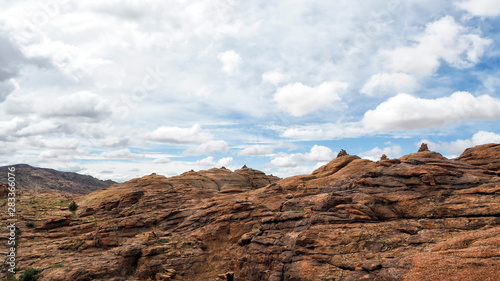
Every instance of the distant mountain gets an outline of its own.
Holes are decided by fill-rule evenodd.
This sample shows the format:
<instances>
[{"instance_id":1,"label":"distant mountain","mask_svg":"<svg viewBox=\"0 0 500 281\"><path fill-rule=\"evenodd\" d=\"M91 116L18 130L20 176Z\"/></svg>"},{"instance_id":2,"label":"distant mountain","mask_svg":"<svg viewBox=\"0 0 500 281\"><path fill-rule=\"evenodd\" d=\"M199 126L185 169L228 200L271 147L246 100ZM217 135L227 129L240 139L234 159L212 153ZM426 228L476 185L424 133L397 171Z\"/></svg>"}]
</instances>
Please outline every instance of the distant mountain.
<instances>
[{"instance_id":1,"label":"distant mountain","mask_svg":"<svg viewBox=\"0 0 500 281\"><path fill-rule=\"evenodd\" d=\"M71 172L63 172L52 169L32 167L32 166L25 164L15 164L17 165L12 165L0 167L0 181L5 182L7 178L8 168L12 166L16 168L15 172L17 185L20 190L43 191L59 191L68 192L76 194L86 194L96 190L116 184L116 182L109 180L103 181L88 175L83 175Z\"/></svg>"}]
</instances>

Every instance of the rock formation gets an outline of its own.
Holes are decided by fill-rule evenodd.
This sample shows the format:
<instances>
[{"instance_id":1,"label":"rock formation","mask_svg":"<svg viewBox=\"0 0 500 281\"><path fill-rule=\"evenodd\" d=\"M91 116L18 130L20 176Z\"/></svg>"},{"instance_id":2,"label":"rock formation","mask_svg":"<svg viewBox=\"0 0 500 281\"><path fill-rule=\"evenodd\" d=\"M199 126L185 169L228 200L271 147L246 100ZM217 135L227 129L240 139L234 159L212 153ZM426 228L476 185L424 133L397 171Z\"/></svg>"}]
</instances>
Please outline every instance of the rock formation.
<instances>
[{"instance_id":1,"label":"rock formation","mask_svg":"<svg viewBox=\"0 0 500 281\"><path fill-rule=\"evenodd\" d=\"M342 150L338 153L337 158L344 156L347 156L348 155L346 151L344 149L340 149Z\"/></svg>"},{"instance_id":2,"label":"rock formation","mask_svg":"<svg viewBox=\"0 0 500 281\"><path fill-rule=\"evenodd\" d=\"M200 280L291 281L352 280L496 280L500 274L500 170L496 162L500 157L500 145L485 145L466 150L459 158L450 160L435 152L422 151L395 159L387 159L374 162L350 155L339 157L310 174L278 180L246 167L233 172L221 169L185 173L179 176L168 178L158 175L150 175L74 198L79 207L74 214L67 209L68 200L56 194L23 195L20 200L22 221L33 221L35 228L20 224L21 232L18 266L21 272L30 267L42 269L39 280Z\"/></svg>"},{"instance_id":3,"label":"rock formation","mask_svg":"<svg viewBox=\"0 0 500 281\"><path fill-rule=\"evenodd\" d=\"M428 146L426 143L422 143L418 151L419 152L429 151Z\"/></svg>"}]
</instances>

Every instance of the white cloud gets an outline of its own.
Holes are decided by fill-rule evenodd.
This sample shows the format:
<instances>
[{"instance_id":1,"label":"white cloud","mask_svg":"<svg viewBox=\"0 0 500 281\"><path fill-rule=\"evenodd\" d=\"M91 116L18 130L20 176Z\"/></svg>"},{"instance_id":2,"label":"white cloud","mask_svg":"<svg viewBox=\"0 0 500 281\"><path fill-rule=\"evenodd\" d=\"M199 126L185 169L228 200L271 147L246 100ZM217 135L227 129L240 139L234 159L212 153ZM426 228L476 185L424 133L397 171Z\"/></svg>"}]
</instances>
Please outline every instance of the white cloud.
<instances>
[{"instance_id":1,"label":"white cloud","mask_svg":"<svg viewBox=\"0 0 500 281\"><path fill-rule=\"evenodd\" d=\"M203 131L200 125L196 124L189 128L171 127L163 126L148 134L149 138L154 141L166 143L179 144L191 143L202 142L207 140L211 138L211 135Z\"/></svg>"},{"instance_id":2,"label":"white cloud","mask_svg":"<svg viewBox=\"0 0 500 281\"><path fill-rule=\"evenodd\" d=\"M172 162L170 158L162 157L163 158L158 158L154 160L153 159L153 163L158 164L163 164L170 163Z\"/></svg>"},{"instance_id":3,"label":"white cloud","mask_svg":"<svg viewBox=\"0 0 500 281\"><path fill-rule=\"evenodd\" d=\"M269 145L252 145L247 147L246 147L239 152L237 156L263 156L271 154L274 150L274 147Z\"/></svg>"},{"instance_id":4,"label":"white cloud","mask_svg":"<svg viewBox=\"0 0 500 281\"><path fill-rule=\"evenodd\" d=\"M441 151L445 151L453 156L457 156L464 152L465 149L475 146L480 145L491 143L500 143L500 135L493 132L482 131L478 131L469 139L460 139L455 141L449 142L444 142L438 143L423 139L418 143L427 143L430 150Z\"/></svg>"},{"instance_id":5,"label":"white cloud","mask_svg":"<svg viewBox=\"0 0 500 281\"><path fill-rule=\"evenodd\" d=\"M296 167L308 162L326 162L330 161L335 158L335 154L330 148L323 146L314 145L308 153L282 154L274 158L270 163L271 166L280 167Z\"/></svg>"},{"instance_id":6,"label":"white cloud","mask_svg":"<svg viewBox=\"0 0 500 281\"><path fill-rule=\"evenodd\" d=\"M274 172L270 171L269 170L268 174L272 174L282 178L285 178L291 176L310 174L315 170L321 166L325 164L326 163L320 163L320 165L306 165L291 167L280 167L276 170Z\"/></svg>"},{"instance_id":7,"label":"white cloud","mask_svg":"<svg viewBox=\"0 0 500 281\"><path fill-rule=\"evenodd\" d=\"M78 139L74 138L48 138L48 139L41 136L37 136L39 137L31 137L27 139L29 144L33 146L42 148L59 149L70 149L74 150L78 148L80 142Z\"/></svg>"},{"instance_id":8,"label":"white cloud","mask_svg":"<svg viewBox=\"0 0 500 281\"><path fill-rule=\"evenodd\" d=\"M99 67L102 67L111 63L107 59L98 57L90 52L93 49L71 44L68 44L58 40L53 40L46 37L39 42L27 46L24 50L28 57L32 57L36 56L50 58L53 64L57 66L60 70L70 77L76 80L81 79L83 75L90 75L92 71L99 71Z\"/></svg>"},{"instance_id":9,"label":"white cloud","mask_svg":"<svg viewBox=\"0 0 500 281\"><path fill-rule=\"evenodd\" d=\"M370 78L364 85L360 91L360 92L369 96L375 96L392 95L400 93L412 93L417 89L418 85L416 79L412 76L405 73L380 73L372 76Z\"/></svg>"},{"instance_id":10,"label":"white cloud","mask_svg":"<svg viewBox=\"0 0 500 281\"><path fill-rule=\"evenodd\" d=\"M460 8L466 11L475 16L488 17L494 17L500 15L500 2L497 0L466 0L455 4Z\"/></svg>"},{"instance_id":11,"label":"white cloud","mask_svg":"<svg viewBox=\"0 0 500 281\"><path fill-rule=\"evenodd\" d=\"M331 123L307 125L298 126L282 127L272 128L279 132L281 137L305 141L326 140L350 138L354 138L367 135L374 133L374 129L367 128L360 122L348 122L342 123Z\"/></svg>"},{"instance_id":12,"label":"white cloud","mask_svg":"<svg viewBox=\"0 0 500 281\"><path fill-rule=\"evenodd\" d=\"M106 147L127 146L129 144L129 140L130 139L116 136L106 136L105 138L100 141L100 145Z\"/></svg>"},{"instance_id":13,"label":"white cloud","mask_svg":"<svg viewBox=\"0 0 500 281\"><path fill-rule=\"evenodd\" d=\"M438 127L447 124L453 124L464 121L473 120L492 120L500 118L500 100L494 98L488 95L484 95L476 97L467 92L456 92L450 96L433 99L425 99L416 97L406 94L400 94L387 100L379 105L376 109L367 111L362 120L365 127L379 131L406 130Z\"/></svg>"},{"instance_id":14,"label":"white cloud","mask_svg":"<svg viewBox=\"0 0 500 281\"><path fill-rule=\"evenodd\" d=\"M202 155L206 154L211 155L215 154L217 152L227 153L229 151L229 147L227 143L224 141L220 140L218 141L210 141L202 144L196 147L194 147L190 148L185 151L185 154L190 155Z\"/></svg>"},{"instance_id":15,"label":"white cloud","mask_svg":"<svg viewBox=\"0 0 500 281\"><path fill-rule=\"evenodd\" d=\"M215 167L218 168L223 167L227 167L232 164L233 159L232 157L228 157L219 159L216 163L214 160L214 158L213 156L209 156L209 157L196 161L196 165L198 165L202 167L203 168L211 168Z\"/></svg>"},{"instance_id":16,"label":"white cloud","mask_svg":"<svg viewBox=\"0 0 500 281\"><path fill-rule=\"evenodd\" d=\"M171 175L202 167L181 152L189 149L193 154L207 153L197 159L227 150L223 143L208 145L214 136L231 144L234 160L240 166L240 156L259 156L246 163L262 168L279 151L308 154L310 147L302 151L288 150L275 144L284 138L299 140L327 140L369 136L376 132L359 121L367 109L374 109L374 99L363 100L358 91L377 97L413 92L411 77L425 86L433 87L433 93L452 93L462 86L458 80L463 73L453 77L444 68L426 79L420 75L444 64L459 68L468 67L480 59L487 37L496 38L498 34L489 21L456 21L441 16L446 14L461 15L449 2L428 0L408 3L390 3L386 1L368 1L362 5L346 1L276 1L269 5L251 1L218 0L210 1L106 1L88 0L62 4L60 9L26 38L26 23L43 12L36 0L3 1L0 16L0 91L0 113L0 139L17 158L2 156L5 161L27 162L32 161L55 168L67 165L69 169L76 165L89 172L113 171L113 178L129 178L157 172ZM292 167L267 167L284 175L313 171L314 161ZM129 157L133 147L149 153L143 159L106 159L97 153L104 151L111 157ZM497 77L491 67L494 60L486 60L470 73ZM343 81L350 87L320 93L324 81ZM404 59L393 67L391 58L406 54L412 55L407 66ZM499 42L494 42L487 57L495 57ZM467 81L467 89L476 89L478 78ZM291 90L278 99L278 88ZM215 166L220 160L212 158L203 162ZM496 85L489 82L492 97ZM277 124L276 130L261 130ZM64 163L69 155L77 160ZM36 158L47 148L44 158ZM250 143L270 146L246 146ZM394 135L409 134L398 131Z\"/></svg>"},{"instance_id":17,"label":"white cloud","mask_svg":"<svg viewBox=\"0 0 500 281\"><path fill-rule=\"evenodd\" d=\"M110 159L127 159L142 158L145 156L138 154L133 153L127 148L123 149L122 149L106 152L101 153L100 156Z\"/></svg>"},{"instance_id":18,"label":"white cloud","mask_svg":"<svg viewBox=\"0 0 500 281\"><path fill-rule=\"evenodd\" d=\"M450 16L445 16L437 21L427 24L425 31L420 35L415 38L416 43L412 46L399 47L391 51L382 52L387 56L388 62L388 67L395 72L405 72L422 76L429 75L438 70L442 59L455 68L466 68L475 65L483 54L485 47L493 42L489 39L483 38L478 35L471 32L466 28L458 23Z\"/></svg>"},{"instance_id":19,"label":"white cloud","mask_svg":"<svg viewBox=\"0 0 500 281\"><path fill-rule=\"evenodd\" d=\"M0 139L6 139L10 137L17 131L29 125L29 121L26 119L18 117L16 117L8 121L0 121Z\"/></svg>"},{"instance_id":20,"label":"white cloud","mask_svg":"<svg viewBox=\"0 0 500 281\"><path fill-rule=\"evenodd\" d=\"M239 68L242 62L240 55L233 50L229 50L218 55L219 60L221 61L223 65L222 68L223 72L224 72L229 75L234 75L238 73L239 73Z\"/></svg>"},{"instance_id":21,"label":"white cloud","mask_svg":"<svg viewBox=\"0 0 500 281\"><path fill-rule=\"evenodd\" d=\"M46 151L43 151L39 154L38 159L41 163L45 164L46 162L44 161L50 162L54 162L58 161L67 162L71 161L73 159L73 155L66 154L60 151L48 150L44 150Z\"/></svg>"},{"instance_id":22,"label":"white cloud","mask_svg":"<svg viewBox=\"0 0 500 281\"><path fill-rule=\"evenodd\" d=\"M274 100L277 102L279 108L289 113L294 116L299 117L313 112L321 108L331 105L333 102L341 100L340 93L347 89L347 84L342 82L325 82L315 87L311 87L298 83L289 84L283 87L279 88L275 94Z\"/></svg>"},{"instance_id":23,"label":"white cloud","mask_svg":"<svg viewBox=\"0 0 500 281\"><path fill-rule=\"evenodd\" d=\"M231 157L227 157L219 159L219 161L217 161L216 167L227 167L231 165L233 160L233 158Z\"/></svg>"},{"instance_id":24,"label":"white cloud","mask_svg":"<svg viewBox=\"0 0 500 281\"><path fill-rule=\"evenodd\" d=\"M272 84L276 85L283 81L287 79L287 76L277 69L275 70L266 72L262 74L262 78L263 82L271 83Z\"/></svg>"},{"instance_id":25,"label":"white cloud","mask_svg":"<svg viewBox=\"0 0 500 281\"><path fill-rule=\"evenodd\" d=\"M109 109L106 105L106 101L95 94L87 91L83 91L59 97L51 104L46 113L48 116L71 117L85 117L93 119L97 119L108 115L111 113Z\"/></svg>"},{"instance_id":26,"label":"white cloud","mask_svg":"<svg viewBox=\"0 0 500 281\"><path fill-rule=\"evenodd\" d=\"M60 125L51 120L43 120L39 121L34 121L29 125L17 131L16 134L18 136L29 136L38 135L42 134L55 133L56 131L60 126Z\"/></svg>"},{"instance_id":27,"label":"white cloud","mask_svg":"<svg viewBox=\"0 0 500 281\"><path fill-rule=\"evenodd\" d=\"M397 158L401 156L402 150L401 146L397 145L393 145L395 146L387 147L381 149L378 147L376 147L368 151L362 153L361 152L359 156L365 159L369 159L370 160L375 161L379 160L384 153L387 157L392 158Z\"/></svg>"}]
</instances>

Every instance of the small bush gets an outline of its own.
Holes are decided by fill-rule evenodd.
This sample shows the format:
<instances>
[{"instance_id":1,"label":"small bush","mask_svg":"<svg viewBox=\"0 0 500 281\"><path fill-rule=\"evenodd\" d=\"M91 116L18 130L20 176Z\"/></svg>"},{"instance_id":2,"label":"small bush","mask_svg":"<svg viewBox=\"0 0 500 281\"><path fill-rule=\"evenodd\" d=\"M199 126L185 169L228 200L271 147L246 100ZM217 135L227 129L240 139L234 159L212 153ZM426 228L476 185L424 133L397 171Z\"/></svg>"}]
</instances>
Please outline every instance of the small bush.
<instances>
[{"instance_id":1,"label":"small bush","mask_svg":"<svg viewBox=\"0 0 500 281\"><path fill-rule=\"evenodd\" d=\"M62 264L61 263L57 263L53 265L52 264L51 268L58 268L62 267Z\"/></svg>"},{"instance_id":2,"label":"small bush","mask_svg":"<svg viewBox=\"0 0 500 281\"><path fill-rule=\"evenodd\" d=\"M73 211L77 210L78 206L75 201L72 201L69 205L69 210Z\"/></svg>"},{"instance_id":3,"label":"small bush","mask_svg":"<svg viewBox=\"0 0 500 281\"><path fill-rule=\"evenodd\" d=\"M26 226L29 228L34 228L35 226L34 222L30 221L28 222L26 222Z\"/></svg>"},{"instance_id":4,"label":"small bush","mask_svg":"<svg viewBox=\"0 0 500 281\"><path fill-rule=\"evenodd\" d=\"M38 274L42 272L42 270L37 269L33 268L29 268L19 277L18 281L37 281L38 277Z\"/></svg>"},{"instance_id":5,"label":"small bush","mask_svg":"<svg viewBox=\"0 0 500 281\"><path fill-rule=\"evenodd\" d=\"M170 242L170 238L161 238L163 239L159 239L158 242L159 243L169 243Z\"/></svg>"}]
</instances>

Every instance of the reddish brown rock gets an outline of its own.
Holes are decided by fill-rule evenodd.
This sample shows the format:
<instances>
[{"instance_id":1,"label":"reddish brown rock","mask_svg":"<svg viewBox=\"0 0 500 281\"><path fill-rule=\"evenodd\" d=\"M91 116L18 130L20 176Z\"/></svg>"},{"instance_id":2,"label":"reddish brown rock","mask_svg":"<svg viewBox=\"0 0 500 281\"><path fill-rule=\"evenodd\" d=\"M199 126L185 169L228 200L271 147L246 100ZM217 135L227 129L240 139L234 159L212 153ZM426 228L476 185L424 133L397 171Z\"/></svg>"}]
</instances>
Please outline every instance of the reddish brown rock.
<instances>
[{"instance_id":1,"label":"reddish brown rock","mask_svg":"<svg viewBox=\"0 0 500 281\"><path fill-rule=\"evenodd\" d=\"M10 192L9 189L9 185L5 183L1 182L0 183L0 197L3 198L7 198L8 193Z\"/></svg>"},{"instance_id":2,"label":"reddish brown rock","mask_svg":"<svg viewBox=\"0 0 500 281\"><path fill-rule=\"evenodd\" d=\"M340 149L342 150L338 153L337 158L344 156L347 156L348 155L346 151L344 149Z\"/></svg>"},{"instance_id":3,"label":"reddish brown rock","mask_svg":"<svg viewBox=\"0 0 500 281\"><path fill-rule=\"evenodd\" d=\"M426 143L422 143L418 151L419 152L429 151L428 146Z\"/></svg>"},{"instance_id":4,"label":"reddish brown rock","mask_svg":"<svg viewBox=\"0 0 500 281\"><path fill-rule=\"evenodd\" d=\"M234 172L224 169L190 172L172 178L150 175L75 198L85 216L73 214L53 203L36 199L34 195L24 194L21 198L21 215L44 228L36 231L23 225L18 265L21 272L30 267L44 269L38 280L232 280L378 280L495 280L500 274L499 260L500 252L500 178L495 170L487 164L487 158L500 159L500 153L494 145L473 148L456 160L448 160L436 152L422 151L396 159L374 162L349 155L339 157L312 173L279 180L244 167ZM47 211L48 218L39 217Z\"/></svg>"},{"instance_id":5,"label":"reddish brown rock","mask_svg":"<svg viewBox=\"0 0 500 281\"><path fill-rule=\"evenodd\" d=\"M500 158L497 157L500 153L500 144L488 144L484 145L478 146L466 149L462 155L455 160L467 163L471 165L480 167L489 170L500 172Z\"/></svg>"}]
</instances>

